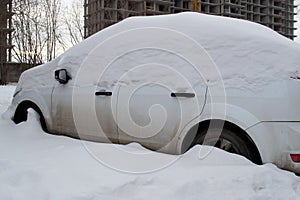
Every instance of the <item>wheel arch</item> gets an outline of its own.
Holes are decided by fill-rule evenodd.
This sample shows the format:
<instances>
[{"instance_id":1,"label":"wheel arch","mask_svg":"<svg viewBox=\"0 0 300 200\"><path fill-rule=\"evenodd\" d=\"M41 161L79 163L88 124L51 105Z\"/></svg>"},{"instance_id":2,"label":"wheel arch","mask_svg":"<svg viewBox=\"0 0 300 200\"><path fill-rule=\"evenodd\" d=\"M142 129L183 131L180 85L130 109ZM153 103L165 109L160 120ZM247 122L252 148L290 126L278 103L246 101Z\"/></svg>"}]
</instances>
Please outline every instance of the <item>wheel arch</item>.
<instances>
[{"instance_id":1,"label":"wheel arch","mask_svg":"<svg viewBox=\"0 0 300 200\"><path fill-rule=\"evenodd\" d=\"M21 123L22 122L27 121L28 115L28 109L32 108L34 110L39 114L40 118L40 122L43 130L47 132L48 130L46 122L43 114L41 110L37 105L37 104L29 100L25 100L18 104L18 105L13 116L13 121L17 124Z\"/></svg>"},{"instance_id":2,"label":"wheel arch","mask_svg":"<svg viewBox=\"0 0 300 200\"><path fill-rule=\"evenodd\" d=\"M247 141L251 146L251 150L253 150L257 158L256 162L254 163L261 164L262 164L262 160L261 155L254 141L246 130L245 130L239 126L231 122L226 120L216 119L208 119L197 123L189 129L189 130L183 139L181 145L181 153L183 153L188 150L194 140L198 134L199 134L205 130L211 125L209 124L217 124L223 126L223 130L224 129L230 130L242 137L242 139Z\"/></svg>"}]
</instances>

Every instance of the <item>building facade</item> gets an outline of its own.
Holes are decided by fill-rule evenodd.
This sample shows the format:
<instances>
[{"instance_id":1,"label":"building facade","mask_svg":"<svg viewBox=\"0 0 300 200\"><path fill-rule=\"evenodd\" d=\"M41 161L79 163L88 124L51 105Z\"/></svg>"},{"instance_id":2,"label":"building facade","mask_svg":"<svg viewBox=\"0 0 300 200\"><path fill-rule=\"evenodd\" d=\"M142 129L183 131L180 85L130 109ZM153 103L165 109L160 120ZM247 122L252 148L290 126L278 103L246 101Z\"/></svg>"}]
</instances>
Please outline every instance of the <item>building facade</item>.
<instances>
[{"instance_id":1,"label":"building facade","mask_svg":"<svg viewBox=\"0 0 300 200\"><path fill-rule=\"evenodd\" d=\"M12 25L12 14L13 16L12 9L12 0L0 0L0 84L2 84L6 82L7 64L9 62L11 62L11 58L12 40L12 30L13 32Z\"/></svg>"},{"instance_id":2,"label":"building facade","mask_svg":"<svg viewBox=\"0 0 300 200\"><path fill-rule=\"evenodd\" d=\"M85 20L85 38L119 21L131 16L139 16L158 15L190 11L200 12L208 14L232 17L249 20L267 26L281 34L291 39L295 37L294 33L295 29L294 24L296 22L293 17L297 14L294 11L294 0L85 0L84 4Z\"/></svg>"}]
</instances>

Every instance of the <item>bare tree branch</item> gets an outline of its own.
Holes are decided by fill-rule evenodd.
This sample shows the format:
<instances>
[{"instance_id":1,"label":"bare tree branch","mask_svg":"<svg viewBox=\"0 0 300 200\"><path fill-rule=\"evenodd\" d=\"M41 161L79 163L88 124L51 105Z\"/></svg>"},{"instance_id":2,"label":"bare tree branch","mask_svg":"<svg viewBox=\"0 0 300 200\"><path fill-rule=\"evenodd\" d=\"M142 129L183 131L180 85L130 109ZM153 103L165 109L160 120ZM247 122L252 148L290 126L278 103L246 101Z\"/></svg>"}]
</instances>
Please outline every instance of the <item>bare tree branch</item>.
<instances>
[{"instance_id":1,"label":"bare tree branch","mask_svg":"<svg viewBox=\"0 0 300 200\"><path fill-rule=\"evenodd\" d=\"M71 6L72 7L68 7L64 10L66 10L64 17L64 22L66 26L69 38L69 42L73 45L75 45L82 41L84 37L83 24L83 7L80 1L74 1Z\"/></svg>"},{"instance_id":2,"label":"bare tree branch","mask_svg":"<svg viewBox=\"0 0 300 200\"><path fill-rule=\"evenodd\" d=\"M63 23L60 22L61 8L61 0L14 0L14 12L13 23L15 30L13 34L13 42L15 45L14 52L13 56L16 61L23 63L29 63L35 65L40 63L49 61L57 57L57 53L60 48L66 49L62 32L63 26L62 28Z\"/></svg>"}]
</instances>

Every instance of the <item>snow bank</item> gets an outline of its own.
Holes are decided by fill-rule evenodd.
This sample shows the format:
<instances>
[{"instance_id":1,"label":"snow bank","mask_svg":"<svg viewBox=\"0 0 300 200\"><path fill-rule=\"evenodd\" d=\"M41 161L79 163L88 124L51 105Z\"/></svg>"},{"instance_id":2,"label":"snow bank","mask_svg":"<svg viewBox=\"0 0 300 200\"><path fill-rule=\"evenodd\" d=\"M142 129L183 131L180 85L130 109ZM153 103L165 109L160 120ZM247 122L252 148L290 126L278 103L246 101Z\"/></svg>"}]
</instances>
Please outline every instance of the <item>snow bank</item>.
<instances>
[{"instance_id":1,"label":"snow bank","mask_svg":"<svg viewBox=\"0 0 300 200\"><path fill-rule=\"evenodd\" d=\"M270 164L261 166L256 166L244 158L215 149L205 159L199 159L200 146L197 146L178 158L176 162L170 166L152 173L138 174L123 173L112 169L100 163L86 150L81 141L61 136L48 135L42 131L34 113L30 113L28 122L16 125L10 120L0 119L0 199L49 199L54 200L77 199L172 199L231 199L247 199L251 200L264 199L290 199L295 200L300 199L300 179L292 173L281 170ZM134 143L127 146L95 143L101 149L113 148L117 147L125 151L131 151L145 153L149 151ZM4 111L9 104L14 87L0 87L0 110ZM158 158L166 155L156 153ZM112 157L117 161L123 159L118 157ZM128 165L140 165L133 162ZM150 160L155 163L158 160Z\"/></svg>"},{"instance_id":2,"label":"snow bank","mask_svg":"<svg viewBox=\"0 0 300 200\"><path fill-rule=\"evenodd\" d=\"M13 93L12 92L15 88L15 86L0 86L0 113L2 114L11 102L13 97Z\"/></svg>"}]
</instances>

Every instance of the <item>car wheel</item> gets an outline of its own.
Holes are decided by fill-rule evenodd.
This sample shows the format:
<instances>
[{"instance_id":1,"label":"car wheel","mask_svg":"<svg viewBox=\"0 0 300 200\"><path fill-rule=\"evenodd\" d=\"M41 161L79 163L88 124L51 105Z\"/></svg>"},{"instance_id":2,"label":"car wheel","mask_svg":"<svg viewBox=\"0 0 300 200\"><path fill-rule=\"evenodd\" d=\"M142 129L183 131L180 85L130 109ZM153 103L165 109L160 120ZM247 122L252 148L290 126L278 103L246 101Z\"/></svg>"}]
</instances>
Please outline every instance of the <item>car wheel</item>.
<instances>
[{"instance_id":1,"label":"car wheel","mask_svg":"<svg viewBox=\"0 0 300 200\"><path fill-rule=\"evenodd\" d=\"M220 129L212 128L210 128L209 131L207 129L199 132L198 133L191 146L191 147L197 144L213 146L221 149L228 152L241 155L247 158L253 162L257 164L261 164L260 158L258 158L258 157L253 149L253 144L242 134L237 133L229 129L223 129L220 135Z\"/></svg>"}]
</instances>

